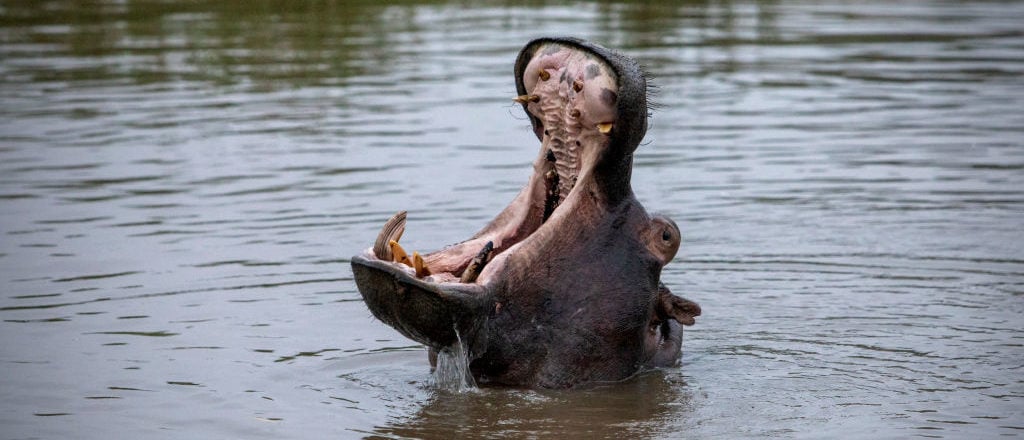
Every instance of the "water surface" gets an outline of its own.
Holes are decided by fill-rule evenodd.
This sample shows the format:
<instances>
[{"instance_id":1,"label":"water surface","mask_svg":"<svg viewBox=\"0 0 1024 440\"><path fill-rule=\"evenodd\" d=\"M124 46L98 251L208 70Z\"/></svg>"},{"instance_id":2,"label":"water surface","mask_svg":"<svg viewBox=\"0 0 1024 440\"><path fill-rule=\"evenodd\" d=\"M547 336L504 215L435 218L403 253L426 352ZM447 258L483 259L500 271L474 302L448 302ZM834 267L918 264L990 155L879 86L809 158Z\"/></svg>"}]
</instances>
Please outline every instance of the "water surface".
<instances>
[{"instance_id":1,"label":"water surface","mask_svg":"<svg viewBox=\"0 0 1024 440\"><path fill-rule=\"evenodd\" d=\"M1024 35L1021 2L699 2L657 6L626 2L578 3L562 6L428 2L306 4L301 2L9 1L0 6L0 373L0 430L3 438L308 438L481 436L599 438L871 438L1020 436L1024 431ZM702 304L704 314L686 334L681 368L649 372L626 382L579 391L482 390L465 394L444 393L433 385L424 349L372 318L355 289L347 258L369 246L383 222L398 209L410 212L404 245L427 251L464 239L499 211L525 183L538 147L522 110L511 104L513 56L530 37L575 34L618 48L642 61L657 86L651 129L637 153L632 185L645 207L676 219L684 244L661 278L675 291Z\"/></svg>"}]
</instances>

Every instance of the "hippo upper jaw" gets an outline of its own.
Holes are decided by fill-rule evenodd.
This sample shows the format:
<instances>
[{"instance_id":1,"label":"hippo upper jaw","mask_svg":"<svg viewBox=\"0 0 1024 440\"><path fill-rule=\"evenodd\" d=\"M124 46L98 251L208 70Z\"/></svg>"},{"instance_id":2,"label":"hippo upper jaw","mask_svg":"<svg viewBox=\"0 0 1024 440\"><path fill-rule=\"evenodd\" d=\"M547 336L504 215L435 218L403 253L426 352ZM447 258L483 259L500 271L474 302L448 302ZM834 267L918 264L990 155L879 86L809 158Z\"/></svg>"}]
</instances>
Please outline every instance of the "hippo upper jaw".
<instances>
[{"instance_id":1,"label":"hippo upper jaw","mask_svg":"<svg viewBox=\"0 0 1024 440\"><path fill-rule=\"evenodd\" d=\"M535 134L542 142L552 134L552 129L568 128L584 135L593 127L598 127L601 135L591 141L576 139L589 146L586 150L595 156L589 168L600 176L598 183L603 194L613 201L631 194L630 181L632 166L632 154L646 134L648 110L646 77L635 60L596 44L570 37L546 37L531 41L520 52L514 67L517 91L522 96L540 95L553 90L557 92L557 99L521 102L529 117Z\"/></svg>"}]
</instances>

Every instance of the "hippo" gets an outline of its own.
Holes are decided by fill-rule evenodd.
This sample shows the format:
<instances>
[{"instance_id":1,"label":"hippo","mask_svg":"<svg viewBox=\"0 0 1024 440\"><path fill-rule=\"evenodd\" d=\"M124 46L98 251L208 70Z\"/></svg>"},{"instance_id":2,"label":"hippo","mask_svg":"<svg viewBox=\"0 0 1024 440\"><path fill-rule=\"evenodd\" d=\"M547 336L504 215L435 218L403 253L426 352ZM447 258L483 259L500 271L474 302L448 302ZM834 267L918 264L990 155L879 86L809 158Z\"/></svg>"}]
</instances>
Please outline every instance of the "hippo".
<instances>
[{"instance_id":1,"label":"hippo","mask_svg":"<svg viewBox=\"0 0 1024 440\"><path fill-rule=\"evenodd\" d=\"M371 314L407 337L428 347L434 365L437 352L459 344L468 357L470 372L478 384L538 388L568 388L627 379L645 369L677 365L681 356L682 326L693 324L701 309L696 303L673 294L660 280L661 269L673 259L680 245L680 230L670 218L646 213L631 189L633 154L646 133L648 113L646 77L636 61L615 51L577 38L550 37L531 40L520 52L513 67L518 97L541 144L528 184L494 219L469 239L432 253L410 255L398 242L405 229L406 213L401 211L385 223L373 246L350 259L355 282Z\"/></svg>"}]
</instances>

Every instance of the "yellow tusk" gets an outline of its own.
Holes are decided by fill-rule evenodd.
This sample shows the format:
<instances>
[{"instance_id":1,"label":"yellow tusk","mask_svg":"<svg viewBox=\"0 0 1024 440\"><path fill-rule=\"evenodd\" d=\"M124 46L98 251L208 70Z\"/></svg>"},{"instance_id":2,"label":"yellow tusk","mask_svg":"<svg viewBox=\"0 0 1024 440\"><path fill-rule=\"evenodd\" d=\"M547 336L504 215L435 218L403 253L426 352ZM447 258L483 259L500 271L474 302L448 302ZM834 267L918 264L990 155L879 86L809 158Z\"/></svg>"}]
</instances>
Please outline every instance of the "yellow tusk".
<instances>
[{"instance_id":1,"label":"yellow tusk","mask_svg":"<svg viewBox=\"0 0 1024 440\"><path fill-rule=\"evenodd\" d=\"M613 127L613 123L612 122L608 122L606 123L600 123L596 125L597 129L603 134L609 134Z\"/></svg>"},{"instance_id":2,"label":"yellow tusk","mask_svg":"<svg viewBox=\"0 0 1024 440\"><path fill-rule=\"evenodd\" d=\"M425 277L431 275L430 271L425 264L423 258L418 252L413 252L413 266L415 269L417 277Z\"/></svg>"},{"instance_id":3,"label":"yellow tusk","mask_svg":"<svg viewBox=\"0 0 1024 440\"><path fill-rule=\"evenodd\" d=\"M547 81L550 77L550 73L548 72L544 69L540 69L539 72L539 78L543 81Z\"/></svg>"},{"instance_id":4,"label":"yellow tusk","mask_svg":"<svg viewBox=\"0 0 1024 440\"><path fill-rule=\"evenodd\" d=\"M389 243L393 256L393 261L405 264L411 267L412 264L405 250L396 242L396 241L392 240Z\"/></svg>"}]
</instances>

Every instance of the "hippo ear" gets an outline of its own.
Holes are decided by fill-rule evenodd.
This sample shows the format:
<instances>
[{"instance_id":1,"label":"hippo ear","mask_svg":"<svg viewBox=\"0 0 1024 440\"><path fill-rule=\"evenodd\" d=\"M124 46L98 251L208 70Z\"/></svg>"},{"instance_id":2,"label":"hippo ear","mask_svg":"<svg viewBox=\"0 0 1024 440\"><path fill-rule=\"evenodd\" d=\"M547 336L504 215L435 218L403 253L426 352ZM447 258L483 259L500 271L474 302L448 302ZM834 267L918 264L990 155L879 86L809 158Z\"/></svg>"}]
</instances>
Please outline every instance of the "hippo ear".
<instances>
[{"instance_id":1,"label":"hippo ear","mask_svg":"<svg viewBox=\"0 0 1024 440\"><path fill-rule=\"evenodd\" d=\"M472 356L475 348L482 349L486 338L483 325L489 314L491 298L484 287L478 284L454 283L430 283L414 277L390 263L366 257L358 256L353 258L352 265L356 283L368 307L375 317L396 329L406 337L438 350L453 346L460 337Z\"/></svg>"},{"instance_id":2,"label":"hippo ear","mask_svg":"<svg viewBox=\"0 0 1024 440\"><path fill-rule=\"evenodd\" d=\"M659 317L663 319L673 319L681 324L689 326L695 324L695 317L701 315L701 308L697 303L675 295L671 293L667 287L662 284L659 286L657 312Z\"/></svg>"}]
</instances>

